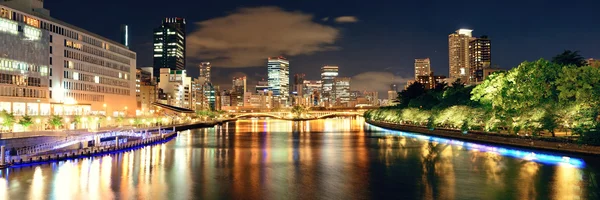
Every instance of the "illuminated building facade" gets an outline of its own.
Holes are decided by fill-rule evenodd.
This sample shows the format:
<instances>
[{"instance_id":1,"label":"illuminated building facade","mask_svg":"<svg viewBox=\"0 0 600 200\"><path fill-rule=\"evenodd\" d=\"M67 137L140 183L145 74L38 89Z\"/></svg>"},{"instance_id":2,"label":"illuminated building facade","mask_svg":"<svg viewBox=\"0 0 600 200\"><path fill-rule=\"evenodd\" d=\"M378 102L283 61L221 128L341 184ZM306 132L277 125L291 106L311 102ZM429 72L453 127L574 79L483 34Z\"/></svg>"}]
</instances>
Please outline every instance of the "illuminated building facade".
<instances>
[{"instance_id":1,"label":"illuminated building facade","mask_svg":"<svg viewBox=\"0 0 600 200\"><path fill-rule=\"evenodd\" d=\"M207 82L211 82L211 63L209 62L201 62L201 63L199 66L199 77L200 79L204 79Z\"/></svg>"},{"instance_id":2,"label":"illuminated building facade","mask_svg":"<svg viewBox=\"0 0 600 200\"><path fill-rule=\"evenodd\" d=\"M185 70L186 62L185 56L186 54L186 36L185 32L186 22L184 18L175 17L177 18L166 18L158 28L154 29L153 58L154 75L158 77L161 68L168 68L172 70Z\"/></svg>"},{"instance_id":3,"label":"illuminated building facade","mask_svg":"<svg viewBox=\"0 0 600 200\"><path fill-rule=\"evenodd\" d=\"M136 86L135 82L136 64L136 53L119 43L50 17L48 10L44 9L42 0L15 0L0 2L0 110L5 110L16 115L66 115L101 114L105 113L109 115L130 114L127 110L136 108Z\"/></svg>"},{"instance_id":4,"label":"illuminated building facade","mask_svg":"<svg viewBox=\"0 0 600 200\"><path fill-rule=\"evenodd\" d=\"M231 105L234 106L244 106L244 96L246 92L246 78L245 76L243 77L234 77L232 81L231 101Z\"/></svg>"},{"instance_id":5,"label":"illuminated building facade","mask_svg":"<svg viewBox=\"0 0 600 200\"><path fill-rule=\"evenodd\" d=\"M460 29L453 33L448 36L449 48L449 78L453 80L460 79L464 82L469 81L470 77L470 55L469 45L471 41L476 39L472 37L472 30L466 29Z\"/></svg>"},{"instance_id":6,"label":"illuminated building facade","mask_svg":"<svg viewBox=\"0 0 600 200\"><path fill-rule=\"evenodd\" d=\"M483 70L491 67L492 58L491 53L491 40L486 36L482 36L471 41L469 47L470 45L470 82L476 83L483 81L484 77Z\"/></svg>"},{"instance_id":7,"label":"illuminated building facade","mask_svg":"<svg viewBox=\"0 0 600 200\"><path fill-rule=\"evenodd\" d=\"M333 92L333 98L334 96L336 106L347 106L347 104L350 100L350 83L351 79L348 77L337 77L334 79Z\"/></svg>"},{"instance_id":8,"label":"illuminated building facade","mask_svg":"<svg viewBox=\"0 0 600 200\"><path fill-rule=\"evenodd\" d=\"M277 57L272 57L268 58L268 76L269 90L273 92L273 96L278 97L282 101L287 101L289 97L289 89L290 85L289 70L290 65L289 61L285 58L281 56Z\"/></svg>"},{"instance_id":9,"label":"illuminated building facade","mask_svg":"<svg viewBox=\"0 0 600 200\"><path fill-rule=\"evenodd\" d=\"M415 69L415 81L418 77L419 76L425 76L430 74L431 70L431 63L429 58L426 58L422 59L415 59L414 67Z\"/></svg>"},{"instance_id":10,"label":"illuminated building facade","mask_svg":"<svg viewBox=\"0 0 600 200\"><path fill-rule=\"evenodd\" d=\"M160 69L159 87L162 92L163 93L158 96L162 97L158 100L162 103L177 107L192 109L194 108L192 102L192 81L191 77L187 76L186 70L172 70L167 68Z\"/></svg>"},{"instance_id":11,"label":"illuminated building facade","mask_svg":"<svg viewBox=\"0 0 600 200\"><path fill-rule=\"evenodd\" d=\"M333 93L333 89L334 79L338 76L339 72L339 67L337 66L323 66L321 69L321 78L322 86L321 95L322 101L326 104L327 104L336 99L332 99Z\"/></svg>"}]
</instances>

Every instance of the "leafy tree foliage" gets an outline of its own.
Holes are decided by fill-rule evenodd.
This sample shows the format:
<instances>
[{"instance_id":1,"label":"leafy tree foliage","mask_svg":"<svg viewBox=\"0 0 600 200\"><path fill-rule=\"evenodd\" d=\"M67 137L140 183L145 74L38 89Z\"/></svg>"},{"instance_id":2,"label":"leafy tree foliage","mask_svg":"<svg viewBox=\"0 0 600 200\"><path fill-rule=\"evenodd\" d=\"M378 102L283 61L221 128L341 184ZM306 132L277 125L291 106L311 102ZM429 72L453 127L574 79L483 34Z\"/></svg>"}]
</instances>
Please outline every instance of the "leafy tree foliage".
<instances>
[{"instance_id":1,"label":"leafy tree foliage","mask_svg":"<svg viewBox=\"0 0 600 200\"><path fill-rule=\"evenodd\" d=\"M566 50L562 53L557 55L552 58L552 62L559 65L563 66L567 66L572 65L572 66L581 67L586 65L587 64L584 58L580 55L578 51L574 51Z\"/></svg>"},{"instance_id":2,"label":"leafy tree foliage","mask_svg":"<svg viewBox=\"0 0 600 200\"><path fill-rule=\"evenodd\" d=\"M56 115L52 115L49 119L48 123L52 125L57 129L59 129L63 124L63 117Z\"/></svg>"},{"instance_id":3,"label":"leafy tree foliage","mask_svg":"<svg viewBox=\"0 0 600 200\"><path fill-rule=\"evenodd\" d=\"M33 124L33 120L30 116L26 115L24 115L19 121L18 123L24 127L26 128Z\"/></svg>"},{"instance_id":4,"label":"leafy tree foliage","mask_svg":"<svg viewBox=\"0 0 600 200\"><path fill-rule=\"evenodd\" d=\"M2 110L0 113L0 117L2 126L7 128L10 131L15 123L15 118L13 114L14 113L9 113L5 110Z\"/></svg>"}]
</instances>

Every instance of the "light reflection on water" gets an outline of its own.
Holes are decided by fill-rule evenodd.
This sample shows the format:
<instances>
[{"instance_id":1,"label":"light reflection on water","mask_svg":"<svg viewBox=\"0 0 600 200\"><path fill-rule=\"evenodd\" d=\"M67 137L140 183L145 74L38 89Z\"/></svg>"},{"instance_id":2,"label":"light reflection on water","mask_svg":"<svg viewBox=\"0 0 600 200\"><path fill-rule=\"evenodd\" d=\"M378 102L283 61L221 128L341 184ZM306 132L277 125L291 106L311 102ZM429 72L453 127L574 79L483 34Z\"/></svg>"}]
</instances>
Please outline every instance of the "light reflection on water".
<instances>
[{"instance_id":1,"label":"light reflection on water","mask_svg":"<svg viewBox=\"0 0 600 200\"><path fill-rule=\"evenodd\" d=\"M213 128L185 131L168 143L108 156L2 170L0 178L0 199L276 199L399 199L598 199L597 162L594 158L565 158L559 155L527 151L488 145L483 145L382 129L365 124L363 118L339 118L322 120L298 122L274 120L242 120Z\"/></svg>"}]
</instances>

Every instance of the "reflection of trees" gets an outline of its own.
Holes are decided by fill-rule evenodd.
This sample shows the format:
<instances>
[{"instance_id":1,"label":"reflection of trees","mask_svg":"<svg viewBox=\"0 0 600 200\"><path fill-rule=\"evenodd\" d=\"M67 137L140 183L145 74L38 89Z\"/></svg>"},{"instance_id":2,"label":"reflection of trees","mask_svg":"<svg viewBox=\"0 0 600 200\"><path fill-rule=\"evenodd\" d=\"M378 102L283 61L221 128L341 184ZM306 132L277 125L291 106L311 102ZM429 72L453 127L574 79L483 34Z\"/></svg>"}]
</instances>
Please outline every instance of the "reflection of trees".
<instances>
[{"instance_id":1,"label":"reflection of trees","mask_svg":"<svg viewBox=\"0 0 600 200\"><path fill-rule=\"evenodd\" d=\"M433 198L452 199L456 196L454 192L455 186L454 187L455 180L452 159L448 159L453 157L452 153L452 149L450 144L428 141L423 147L422 162L423 172L422 181L424 185L423 188L423 194L422 198L433 199Z\"/></svg>"}]
</instances>

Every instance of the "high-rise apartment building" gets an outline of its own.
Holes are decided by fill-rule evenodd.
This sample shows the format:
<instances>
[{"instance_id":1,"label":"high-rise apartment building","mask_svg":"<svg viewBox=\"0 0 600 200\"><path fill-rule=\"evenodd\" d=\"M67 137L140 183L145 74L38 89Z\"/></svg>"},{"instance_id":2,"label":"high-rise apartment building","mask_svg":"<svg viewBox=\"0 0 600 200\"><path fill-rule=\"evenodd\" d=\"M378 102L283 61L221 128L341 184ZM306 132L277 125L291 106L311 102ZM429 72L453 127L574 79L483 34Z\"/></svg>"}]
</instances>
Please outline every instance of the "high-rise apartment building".
<instances>
[{"instance_id":1,"label":"high-rise apartment building","mask_svg":"<svg viewBox=\"0 0 600 200\"><path fill-rule=\"evenodd\" d=\"M342 106L347 106L347 104L350 100L350 84L351 78L347 77L337 77L334 79L333 92L333 97L332 97L335 101L335 105Z\"/></svg>"},{"instance_id":2,"label":"high-rise apartment building","mask_svg":"<svg viewBox=\"0 0 600 200\"><path fill-rule=\"evenodd\" d=\"M454 80L459 79L464 82L469 81L470 77L470 55L469 45L471 41L476 39L472 37L472 30L466 29L460 29L453 33L448 36L449 48L449 78Z\"/></svg>"},{"instance_id":3,"label":"high-rise apartment building","mask_svg":"<svg viewBox=\"0 0 600 200\"><path fill-rule=\"evenodd\" d=\"M426 58L422 59L415 59L414 67L415 69L415 81L418 77L419 76L425 76L430 74L431 70L431 63L429 58Z\"/></svg>"},{"instance_id":4,"label":"high-rise apartment building","mask_svg":"<svg viewBox=\"0 0 600 200\"><path fill-rule=\"evenodd\" d=\"M231 105L234 106L244 106L244 95L246 91L246 78L245 76L243 77L234 77L232 81L231 100Z\"/></svg>"},{"instance_id":5,"label":"high-rise apartment building","mask_svg":"<svg viewBox=\"0 0 600 200\"><path fill-rule=\"evenodd\" d=\"M199 78L202 79L203 79L208 82L211 82L211 63L209 62L201 62L201 63L199 66Z\"/></svg>"},{"instance_id":6,"label":"high-rise apartment building","mask_svg":"<svg viewBox=\"0 0 600 200\"><path fill-rule=\"evenodd\" d=\"M185 57L186 49L186 36L185 31L186 23L185 19L177 17L178 18L165 18L161 25L158 28L154 29L154 41L153 45L154 47L153 54L154 60L153 64L154 70L154 75L158 77L161 68L168 68L172 70L185 70L186 61Z\"/></svg>"},{"instance_id":7,"label":"high-rise apartment building","mask_svg":"<svg viewBox=\"0 0 600 200\"><path fill-rule=\"evenodd\" d=\"M289 79L290 62L285 58L281 56L277 57L269 57L267 65L268 69L268 77L269 89L273 92L273 96L278 97L282 101L287 101L289 97L290 77Z\"/></svg>"},{"instance_id":8,"label":"high-rise apartment building","mask_svg":"<svg viewBox=\"0 0 600 200\"><path fill-rule=\"evenodd\" d=\"M136 108L136 86L135 82L136 64L136 53L119 43L53 18L49 16L49 11L43 8L43 0L13 0L9 1L0 1L0 108L16 115L63 115L104 114L108 115L129 114L126 108Z\"/></svg>"},{"instance_id":9,"label":"high-rise apartment building","mask_svg":"<svg viewBox=\"0 0 600 200\"><path fill-rule=\"evenodd\" d=\"M323 66L321 69L321 82L322 84L321 97L324 102L332 101L335 100L331 98L333 95L333 88L334 80L339 74L339 67L337 66Z\"/></svg>"},{"instance_id":10,"label":"high-rise apartment building","mask_svg":"<svg viewBox=\"0 0 600 200\"><path fill-rule=\"evenodd\" d=\"M474 83L483 81L484 73L483 75L483 70L491 67L492 56L491 55L491 40L486 36L481 36L483 37L473 39L470 43L469 47L470 51L470 82L474 82Z\"/></svg>"}]
</instances>

